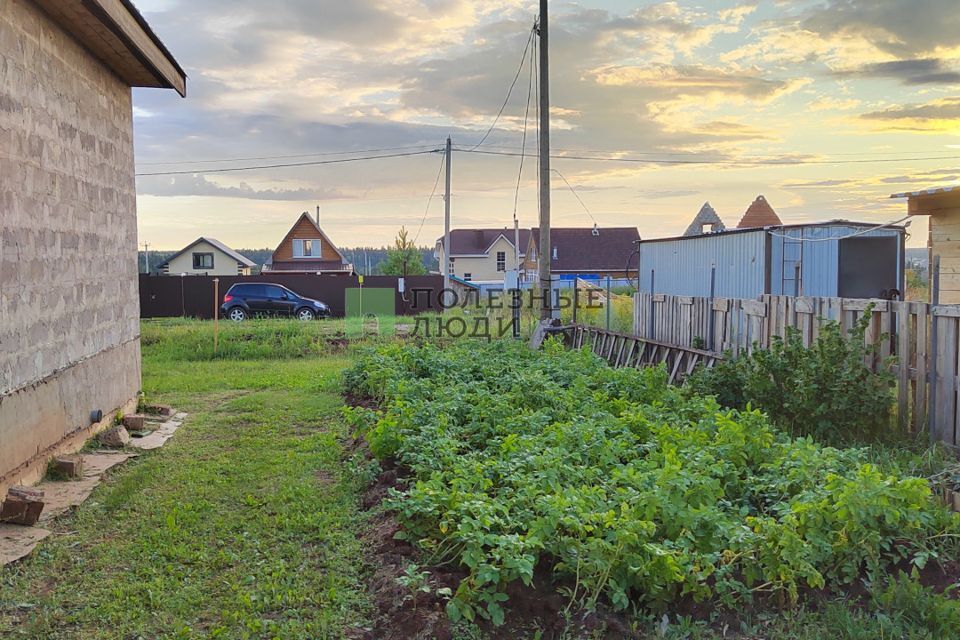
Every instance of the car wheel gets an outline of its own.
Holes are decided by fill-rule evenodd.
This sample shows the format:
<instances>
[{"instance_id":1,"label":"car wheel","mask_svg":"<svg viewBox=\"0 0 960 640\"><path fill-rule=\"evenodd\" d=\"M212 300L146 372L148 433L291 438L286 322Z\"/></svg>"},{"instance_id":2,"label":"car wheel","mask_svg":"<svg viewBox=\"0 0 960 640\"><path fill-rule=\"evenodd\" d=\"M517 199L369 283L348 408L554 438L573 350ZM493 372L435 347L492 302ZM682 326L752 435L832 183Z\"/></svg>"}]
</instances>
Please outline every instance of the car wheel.
<instances>
[{"instance_id":1,"label":"car wheel","mask_svg":"<svg viewBox=\"0 0 960 640\"><path fill-rule=\"evenodd\" d=\"M311 321L316 317L312 309L304 308L299 310L296 315L298 319L302 321Z\"/></svg>"},{"instance_id":2,"label":"car wheel","mask_svg":"<svg viewBox=\"0 0 960 640\"><path fill-rule=\"evenodd\" d=\"M235 307L230 309L228 313L228 318L235 322L241 322L247 319L248 315L244 309L240 307Z\"/></svg>"}]
</instances>

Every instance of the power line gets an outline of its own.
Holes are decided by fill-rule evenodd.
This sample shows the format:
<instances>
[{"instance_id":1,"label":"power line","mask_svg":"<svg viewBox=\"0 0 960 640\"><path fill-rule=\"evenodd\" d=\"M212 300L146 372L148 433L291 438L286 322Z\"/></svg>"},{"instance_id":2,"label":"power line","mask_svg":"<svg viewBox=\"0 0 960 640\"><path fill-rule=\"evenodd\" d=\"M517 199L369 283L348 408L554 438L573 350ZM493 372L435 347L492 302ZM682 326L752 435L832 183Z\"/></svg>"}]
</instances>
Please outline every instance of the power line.
<instances>
[{"instance_id":1,"label":"power line","mask_svg":"<svg viewBox=\"0 0 960 640\"><path fill-rule=\"evenodd\" d=\"M415 246L423 227L430 208L430 206L435 196L444 168L446 158L442 155L441 160L440 167L437 174L436 180L429 198L422 218L413 242Z\"/></svg>"},{"instance_id":2,"label":"power line","mask_svg":"<svg viewBox=\"0 0 960 640\"><path fill-rule=\"evenodd\" d=\"M593 222L596 227L597 223L596 220L586 205L577 192L561 172L555 168L552 168L552 172L556 173L560 177L577 200L586 212Z\"/></svg>"},{"instance_id":3,"label":"power line","mask_svg":"<svg viewBox=\"0 0 960 640\"><path fill-rule=\"evenodd\" d=\"M143 173L134 174L138 177L155 176L188 175L235 172L266 169L288 168L347 163L383 159L424 155L441 152L439 149L434 148L430 150L361 157L294 163L223 168Z\"/></svg>"},{"instance_id":4,"label":"power line","mask_svg":"<svg viewBox=\"0 0 960 640\"><path fill-rule=\"evenodd\" d=\"M919 157L833 160L819 159L769 159L693 160L678 160L658 158L639 158L608 156L557 155L551 154L551 159L646 164L689 165L757 166L772 166L785 165L790 166L828 164L859 164L946 160L960 160L960 156L937 156ZM519 152L510 152L457 148L456 151L495 156L518 157L522 155L532 156L535 154L523 154Z\"/></svg>"},{"instance_id":5,"label":"power line","mask_svg":"<svg viewBox=\"0 0 960 640\"><path fill-rule=\"evenodd\" d=\"M535 65L533 57L535 49L531 51L531 62L528 77L528 92L525 111L524 113L522 143L522 148L525 154L526 150L527 131L531 99L533 92L533 69ZM523 170L525 157L521 156L520 160L516 185L513 212L513 220L516 221L517 216L519 193Z\"/></svg>"},{"instance_id":6,"label":"power line","mask_svg":"<svg viewBox=\"0 0 960 640\"><path fill-rule=\"evenodd\" d=\"M513 90L519 78L526 60L527 53L534 38L535 27L530 29L530 32L522 54L520 64L508 90L506 97L499 110L498 114L489 128L481 139L472 149L476 149L482 145L496 127L510 99Z\"/></svg>"},{"instance_id":7,"label":"power line","mask_svg":"<svg viewBox=\"0 0 960 640\"><path fill-rule=\"evenodd\" d=\"M341 151L320 152L301 154L265 156L230 158L191 160L145 162L136 163L140 166L147 166L197 164L205 164L223 162L268 160L344 155L366 153L364 154L392 151L419 149L434 149L435 145L408 145L402 146Z\"/></svg>"}]
</instances>

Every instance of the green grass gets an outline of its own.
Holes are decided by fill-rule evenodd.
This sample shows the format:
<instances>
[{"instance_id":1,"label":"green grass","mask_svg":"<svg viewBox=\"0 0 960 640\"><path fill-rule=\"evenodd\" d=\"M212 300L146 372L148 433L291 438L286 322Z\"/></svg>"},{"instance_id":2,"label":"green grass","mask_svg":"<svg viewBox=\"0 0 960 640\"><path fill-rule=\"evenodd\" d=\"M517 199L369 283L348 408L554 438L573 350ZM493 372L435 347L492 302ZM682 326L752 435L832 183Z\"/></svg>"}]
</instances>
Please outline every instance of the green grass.
<instances>
[{"instance_id":1,"label":"green grass","mask_svg":"<svg viewBox=\"0 0 960 640\"><path fill-rule=\"evenodd\" d=\"M191 361L197 347L209 333L209 323L179 322L163 327L145 326L144 386L149 400L171 404L190 413L189 421L162 450L145 454L114 473L75 514L55 522L54 534L29 559L0 571L0 638L340 638L346 628L365 625L368 607L364 580L363 517L357 510L359 485L350 464L342 464L339 376L349 357L302 353L323 323L286 328L273 344L236 345L229 362ZM260 355L271 350L280 357L268 360L240 359L245 353ZM230 332L273 331L250 324Z\"/></svg>"}]
</instances>

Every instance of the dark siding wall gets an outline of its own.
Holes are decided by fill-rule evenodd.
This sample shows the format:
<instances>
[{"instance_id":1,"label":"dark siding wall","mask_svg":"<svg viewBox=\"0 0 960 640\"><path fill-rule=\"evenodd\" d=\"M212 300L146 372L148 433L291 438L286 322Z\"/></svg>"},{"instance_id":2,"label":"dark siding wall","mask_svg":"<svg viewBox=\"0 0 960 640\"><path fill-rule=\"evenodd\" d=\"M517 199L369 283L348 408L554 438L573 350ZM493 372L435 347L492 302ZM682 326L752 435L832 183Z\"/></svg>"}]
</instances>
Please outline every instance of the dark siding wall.
<instances>
[{"instance_id":1,"label":"dark siding wall","mask_svg":"<svg viewBox=\"0 0 960 640\"><path fill-rule=\"evenodd\" d=\"M345 293L347 289L360 287L357 277L292 274L272 274L264 276L253 276L219 277L219 300L215 303L213 277L201 276L149 276L140 274L140 318L178 317L182 316L211 319L230 286L237 282L269 282L283 285L301 295L323 301L329 305L334 316L339 317L345 315ZM406 278L406 294L397 293L395 310L398 315L407 315L440 310L436 305L443 281L441 276L412 276ZM364 287L397 289L398 278L391 276L367 276L364 280ZM425 289L431 292L418 295L414 300L413 289Z\"/></svg>"}]
</instances>

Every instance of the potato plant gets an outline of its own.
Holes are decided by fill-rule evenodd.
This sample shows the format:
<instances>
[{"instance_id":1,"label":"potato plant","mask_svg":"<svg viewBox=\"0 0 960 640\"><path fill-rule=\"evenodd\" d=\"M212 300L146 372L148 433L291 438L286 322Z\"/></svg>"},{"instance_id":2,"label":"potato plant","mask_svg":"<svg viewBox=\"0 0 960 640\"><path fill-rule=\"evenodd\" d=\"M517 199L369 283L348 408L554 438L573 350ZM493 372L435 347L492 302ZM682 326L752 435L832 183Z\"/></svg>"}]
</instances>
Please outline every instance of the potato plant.
<instances>
[{"instance_id":1,"label":"potato plant","mask_svg":"<svg viewBox=\"0 0 960 640\"><path fill-rule=\"evenodd\" d=\"M859 579L879 579L892 564L908 562L920 567L937 559L960 529L960 517L937 505L924 479L903 477L867 462L864 450L823 447L808 438L794 438L774 427L760 411L722 409L712 397L700 397L669 387L664 369L612 369L588 352L571 352L550 341L539 354L515 343L465 341L446 348L393 344L366 351L344 377L349 392L378 399L380 410L347 409L347 415L378 457L396 459L412 476L408 488L389 499L409 538L419 544L432 564L456 563L469 571L447 606L452 618L504 620L505 586L516 579L530 585L536 568L547 570L576 606L592 607L601 600L617 610L635 606L658 610L683 597L734 607L762 592L795 602L806 588L839 588Z\"/></svg>"}]
</instances>

